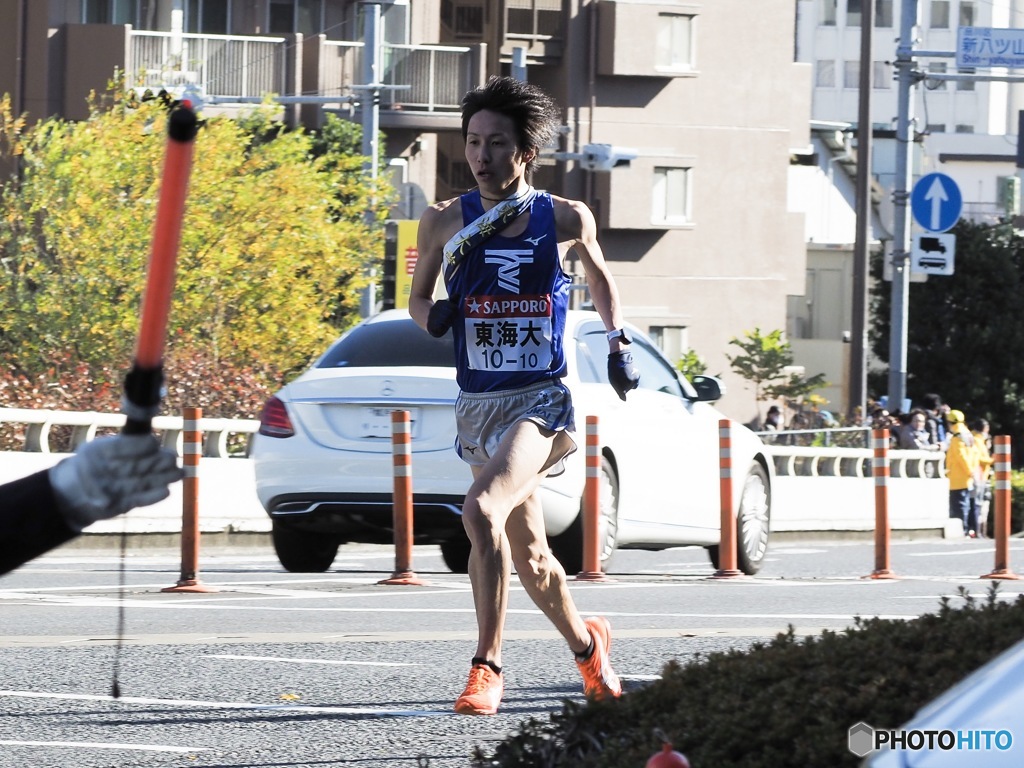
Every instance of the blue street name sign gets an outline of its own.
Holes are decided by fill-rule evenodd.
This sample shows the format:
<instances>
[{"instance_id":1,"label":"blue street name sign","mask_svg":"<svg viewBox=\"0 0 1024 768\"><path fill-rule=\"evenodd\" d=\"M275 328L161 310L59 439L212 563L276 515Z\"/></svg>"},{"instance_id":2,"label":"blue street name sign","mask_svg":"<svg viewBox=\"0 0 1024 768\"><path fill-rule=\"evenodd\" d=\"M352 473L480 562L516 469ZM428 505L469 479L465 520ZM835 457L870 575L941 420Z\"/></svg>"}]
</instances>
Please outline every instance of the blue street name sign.
<instances>
[{"instance_id":1,"label":"blue street name sign","mask_svg":"<svg viewBox=\"0 0 1024 768\"><path fill-rule=\"evenodd\" d=\"M955 181L947 175L940 173L930 173L920 178L913 188L911 198L911 209L913 217L922 228L934 232L943 232L951 228L960 217L963 203L961 193Z\"/></svg>"}]
</instances>

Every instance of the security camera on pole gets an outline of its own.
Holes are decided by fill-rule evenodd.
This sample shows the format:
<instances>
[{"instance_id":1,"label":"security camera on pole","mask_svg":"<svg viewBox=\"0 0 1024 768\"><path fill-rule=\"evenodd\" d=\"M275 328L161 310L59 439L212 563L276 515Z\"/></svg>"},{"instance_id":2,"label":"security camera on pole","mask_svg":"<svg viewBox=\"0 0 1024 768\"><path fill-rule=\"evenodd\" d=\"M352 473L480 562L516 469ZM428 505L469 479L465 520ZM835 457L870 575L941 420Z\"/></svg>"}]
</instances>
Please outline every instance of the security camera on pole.
<instances>
[{"instance_id":1,"label":"security camera on pole","mask_svg":"<svg viewBox=\"0 0 1024 768\"><path fill-rule=\"evenodd\" d=\"M586 170L596 172L607 172L619 168L628 168L633 160L638 157L638 151L633 148L621 147L604 143L593 143L583 145L580 152L553 152L550 156L558 160L575 160Z\"/></svg>"}]
</instances>

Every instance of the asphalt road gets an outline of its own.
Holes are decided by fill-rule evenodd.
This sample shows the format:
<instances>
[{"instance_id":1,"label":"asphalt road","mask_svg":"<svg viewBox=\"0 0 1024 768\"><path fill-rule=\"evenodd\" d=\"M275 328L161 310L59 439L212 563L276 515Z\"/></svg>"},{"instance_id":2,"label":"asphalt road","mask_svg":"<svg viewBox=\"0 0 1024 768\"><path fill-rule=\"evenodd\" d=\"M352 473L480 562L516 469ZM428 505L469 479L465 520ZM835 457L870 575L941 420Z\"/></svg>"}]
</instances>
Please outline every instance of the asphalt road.
<instances>
[{"instance_id":1,"label":"asphalt road","mask_svg":"<svg viewBox=\"0 0 1024 768\"><path fill-rule=\"evenodd\" d=\"M474 646L475 626L468 578L445 572L436 548L417 548L412 563L424 586L387 586L376 583L390 575L395 559L387 547L343 547L330 573L310 575L284 573L268 550L203 550L200 581L218 590L207 594L163 593L181 574L177 551L141 550L125 558L127 589L120 593L117 552L64 549L0 579L0 670L0 768L73 768L183 766L202 768L311 768L327 766L466 768L476 746L487 752L529 718L556 714L566 699L582 703L581 683L567 647L519 588L512 592L505 644L506 696L498 716L477 718L454 715L450 707L463 686ZM961 586L982 597L995 559L991 540L894 542L890 563L899 580L865 580L875 565L870 542L776 542L761 574L752 579L714 580L704 550L689 548L656 553L618 553L608 583L572 583L573 596L584 614L603 613L613 623L613 661L628 690L651 683L668 659L690 660L695 654L751 646L793 626L799 635L849 627L856 616L912 617L936 610L943 594L958 600ZM1015 598L1024 584L1007 580L999 589L1005 600ZM125 613L124 649L115 653L119 610ZM1024 557L1024 541L1011 542L1011 568ZM109 696L116 665L122 698Z\"/></svg>"}]
</instances>

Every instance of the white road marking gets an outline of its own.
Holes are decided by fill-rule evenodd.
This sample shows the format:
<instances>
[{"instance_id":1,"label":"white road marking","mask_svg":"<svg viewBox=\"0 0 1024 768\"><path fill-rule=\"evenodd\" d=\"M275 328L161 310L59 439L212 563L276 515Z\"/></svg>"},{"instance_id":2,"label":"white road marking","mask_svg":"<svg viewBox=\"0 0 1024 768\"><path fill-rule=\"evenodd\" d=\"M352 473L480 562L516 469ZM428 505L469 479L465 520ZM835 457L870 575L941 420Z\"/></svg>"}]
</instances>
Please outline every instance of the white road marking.
<instances>
[{"instance_id":1,"label":"white road marking","mask_svg":"<svg viewBox=\"0 0 1024 768\"><path fill-rule=\"evenodd\" d=\"M980 547L973 547L962 549L927 551L929 552L910 552L900 553L901 556L916 557L958 556L961 555L983 555L987 553L992 554L994 551L994 542L990 548ZM1010 551L1022 552L1024 548L1018 547L1009 547Z\"/></svg>"},{"instance_id":2,"label":"white road marking","mask_svg":"<svg viewBox=\"0 0 1024 768\"><path fill-rule=\"evenodd\" d=\"M112 591L121 589L119 585L106 583L106 584L52 587L27 587L0 589L0 598L8 594L56 592ZM280 583L285 585L306 584L350 584L364 587L368 585L368 578L320 578L318 579L284 579ZM213 585L222 590L233 591L256 591L239 588L253 586L270 590L276 589L274 580L268 578L255 581L231 581ZM125 586L132 589L162 589L170 584L166 582L143 584L130 583ZM435 589L439 587L465 589L469 587L468 582L464 584L431 584ZM379 594L399 594L382 590Z\"/></svg>"},{"instance_id":3,"label":"white road marking","mask_svg":"<svg viewBox=\"0 0 1024 768\"><path fill-rule=\"evenodd\" d=\"M200 657L209 658L231 660L263 661L289 663L359 666L386 667L404 667L421 666L417 663L379 662L340 660L303 659L265 656L255 656L224 654L201 654Z\"/></svg>"},{"instance_id":4,"label":"white road marking","mask_svg":"<svg viewBox=\"0 0 1024 768\"><path fill-rule=\"evenodd\" d=\"M205 751L209 748L179 747L163 745L93 742L59 741L36 741L0 740L0 746L27 746L64 747L80 749L97 749L120 750L180 753L195 753Z\"/></svg>"},{"instance_id":5,"label":"white road marking","mask_svg":"<svg viewBox=\"0 0 1024 768\"><path fill-rule=\"evenodd\" d=\"M619 674L618 676L620 680L631 681L657 681L662 679L662 675L629 675Z\"/></svg>"},{"instance_id":6,"label":"white road marking","mask_svg":"<svg viewBox=\"0 0 1024 768\"><path fill-rule=\"evenodd\" d=\"M370 715L385 717L455 716L452 711L422 710L398 710L382 708L360 707L311 706L288 704L257 704L238 702L170 699L122 696L116 699L108 695L70 694L24 691L0 690L0 697L48 699L82 701L105 701L129 704L176 706L193 709L200 708L257 711L286 711L290 713Z\"/></svg>"}]
</instances>

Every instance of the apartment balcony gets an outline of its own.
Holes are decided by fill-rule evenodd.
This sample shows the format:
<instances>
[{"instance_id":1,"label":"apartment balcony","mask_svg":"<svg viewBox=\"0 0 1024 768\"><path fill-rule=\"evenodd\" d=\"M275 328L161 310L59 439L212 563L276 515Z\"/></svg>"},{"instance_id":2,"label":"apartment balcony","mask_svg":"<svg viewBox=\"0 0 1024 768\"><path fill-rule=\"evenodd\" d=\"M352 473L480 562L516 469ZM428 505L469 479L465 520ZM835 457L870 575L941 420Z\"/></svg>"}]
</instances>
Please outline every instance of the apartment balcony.
<instances>
[{"instance_id":1,"label":"apartment balcony","mask_svg":"<svg viewBox=\"0 0 1024 768\"><path fill-rule=\"evenodd\" d=\"M308 122L333 97L355 119L364 101L372 97L364 87L364 43L326 40L323 35L303 39L300 35L269 37L204 35L130 30L125 70L134 86L155 91L163 89L177 93L190 87L221 107L249 102L271 94L279 97L308 97L313 107L303 107L303 122ZM454 130L460 127L460 102L464 92L484 82L483 46L401 45L383 44L380 51L378 103L380 127L420 130Z\"/></svg>"},{"instance_id":2,"label":"apartment balcony","mask_svg":"<svg viewBox=\"0 0 1024 768\"><path fill-rule=\"evenodd\" d=\"M400 128L420 130L456 130L461 128L460 107L462 95L485 82L485 45L410 45L382 44L380 54L379 120L381 128ZM366 94L366 90L357 86L364 84L364 44L359 42L322 40L319 47L304 56L308 70L304 71L304 81L318 81L318 92L324 96L338 95L347 98L357 112ZM317 58L316 67L311 66L311 57Z\"/></svg>"}]
</instances>

